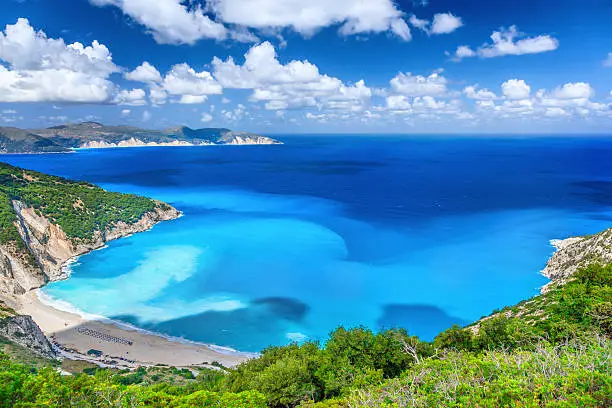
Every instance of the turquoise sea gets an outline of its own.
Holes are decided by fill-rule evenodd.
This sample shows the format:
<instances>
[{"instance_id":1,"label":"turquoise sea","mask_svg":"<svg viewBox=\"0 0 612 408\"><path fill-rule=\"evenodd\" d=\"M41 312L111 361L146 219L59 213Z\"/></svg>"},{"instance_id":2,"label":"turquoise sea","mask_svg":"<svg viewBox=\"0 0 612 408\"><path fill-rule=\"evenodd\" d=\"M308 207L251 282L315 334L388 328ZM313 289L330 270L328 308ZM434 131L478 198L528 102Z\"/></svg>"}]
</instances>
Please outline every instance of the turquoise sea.
<instances>
[{"instance_id":1,"label":"turquoise sea","mask_svg":"<svg viewBox=\"0 0 612 408\"><path fill-rule=\"evenodd\" d=\"M86 313L108 317L168 335L250 351L295 341L324 339L335 327L364 325L373 329L400 326L426 339L454 323L465 324L497 309L534 295L547 280L539 273L554 250L549 240L596 232L612 225L612 139L584 137L456 137L289 135L279 137L286 145L136 148L79 151L73 154L3 156L2 160L27 168L96 183L110 190L142 194L169 202L185 213L182 218L157 225L153 230L109 243L108 248L90 253L73 265L71 279L44 287L44 294Z\"/></svg>"}]
</instances>

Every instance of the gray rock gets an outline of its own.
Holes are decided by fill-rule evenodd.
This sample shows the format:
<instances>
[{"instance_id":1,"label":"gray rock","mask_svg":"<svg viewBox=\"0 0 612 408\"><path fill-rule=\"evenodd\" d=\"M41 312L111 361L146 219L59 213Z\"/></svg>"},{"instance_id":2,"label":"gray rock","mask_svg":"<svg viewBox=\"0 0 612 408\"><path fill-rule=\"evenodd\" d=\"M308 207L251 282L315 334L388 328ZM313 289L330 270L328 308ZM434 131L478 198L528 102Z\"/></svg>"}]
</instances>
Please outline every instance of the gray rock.
<instances>
[{"instance_id":1,"label":"gray rock","mask_svg":"<svg viewBox=\"0 0 612 408\"><path fill-rule=\"evenodd\" d=\"M39 327L30 316L18 315L5 318L0 320L0 336L4 337L13 342L31 350L40 356L52 359L56 359L58 357L52 346Z\"/></svg>"}]
</instances>

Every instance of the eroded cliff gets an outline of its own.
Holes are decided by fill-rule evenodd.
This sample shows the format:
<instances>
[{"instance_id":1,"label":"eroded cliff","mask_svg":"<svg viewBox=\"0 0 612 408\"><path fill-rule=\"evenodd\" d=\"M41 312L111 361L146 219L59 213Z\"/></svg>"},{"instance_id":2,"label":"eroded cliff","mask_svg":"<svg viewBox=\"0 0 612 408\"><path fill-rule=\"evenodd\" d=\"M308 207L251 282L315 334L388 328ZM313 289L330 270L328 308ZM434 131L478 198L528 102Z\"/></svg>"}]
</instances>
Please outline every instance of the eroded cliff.
<instances>
[{"instance_id":1,"label":"eroded cliff","mask_svg":"<svg viewBox=\"0 0 612 408\"><path fill-rule=\"evenodd\" d=\"M594 263L600 263L605 264L612 263L612 228L591 236L576 237L554 242L557 250L549 260L542 274L552 280L551 282L541 289L544 294L553 285L566 283L569 278L579 269Z\"/></svg>"}]
</instances>

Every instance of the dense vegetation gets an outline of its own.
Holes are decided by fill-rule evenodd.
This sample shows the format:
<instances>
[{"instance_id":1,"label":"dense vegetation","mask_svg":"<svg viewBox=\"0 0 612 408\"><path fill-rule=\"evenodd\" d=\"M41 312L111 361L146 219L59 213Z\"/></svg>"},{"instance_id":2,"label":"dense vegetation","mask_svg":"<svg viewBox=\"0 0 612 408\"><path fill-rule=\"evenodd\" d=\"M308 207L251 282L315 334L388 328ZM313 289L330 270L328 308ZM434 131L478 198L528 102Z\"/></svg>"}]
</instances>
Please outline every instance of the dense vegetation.
<instances>
[{"instance_id":1,"label":"dense vegetation","mask_svg":"<svg viewBox=\"0 0 612 408\"><path fill-rule=\"evenodd\" d=\"M150 199L133 195L108 192L96 186L82 182L76 182L23 169L0 163L0 244L11 242L22 245L19 235L15 226L16 218L11 201L18 200L29 206L34 207L40 214L61 227L68 237L74 240L92 240L95 231L104 231L119 222L135 223L146 213L156 208L156 202Z\"/></svg>"},{"instance_id":2,"label":"dense vegetation","mask_svg":"<svg viewBox=\"0 0 612 408\"><path fill-rule=\"evenodd\" d=\"M186 371L174 369L172 381L160 368L140 369L133 372L118 372L105 369L88 369L85 374L64 377L51 368L37 369L0 359L0 406L31 407L47 406L70 407L265 407L424 407L611 407L612 400L612 266L592 265L577 272L568 284L551 288L550 292L490 316L465 329L454 327L438 335L433 342L423 342L400 329L375 333L364 328L334 330L324 346L314 343L267 348L260 356L226 372L203 370L194 380Z\"/></svg>"}]
</instances>

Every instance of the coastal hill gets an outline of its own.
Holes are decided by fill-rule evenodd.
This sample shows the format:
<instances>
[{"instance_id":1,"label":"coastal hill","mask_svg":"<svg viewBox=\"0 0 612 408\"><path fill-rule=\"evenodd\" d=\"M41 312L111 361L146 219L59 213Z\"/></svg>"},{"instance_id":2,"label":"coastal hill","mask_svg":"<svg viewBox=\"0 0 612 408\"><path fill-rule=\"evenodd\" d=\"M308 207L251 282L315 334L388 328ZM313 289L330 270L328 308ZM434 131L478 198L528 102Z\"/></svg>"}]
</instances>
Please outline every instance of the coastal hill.
<instances>
[{"instance_id":1,"label":"coastal hill","mask_svg":"<svg viewBox=\"0 0 612 408\"><path fill-rule=\"evenodd\" d=\"M263 136L245 132L235 132L229 129L217 128L192 129L184 126L161 130L151 130L128 126L108 126L95 122L85 122L81 123L54 126L49 128L24 130L12 127L0 127L0 153L39 153L66 152L76 148L136 147L137 146L187 146L220 145L281 144L276 140Z\"/></svg>"},{"instance_id":2,"label":"coastal hill","mask_svg":"<svg viewBox=\"0 0 612 408\"><path fill-rule=\"evenodd\" d=\"M558 244L559 251L551 258L545 272L553 280L542 294L488 315L466 327L454 326L436 336L433 342L423 341L398 327L375 332L363 327L334 330L325 343L311 342L264 349L259 356L232 367L214 361L206 367L198 361L177 368L153 363L121 371L110 361L100 367L59 354L30 317L17 314L10 304L24 292L55 279L64 278L58 265L69 256L101 246L105 241L148 228L155 222L179 216L178 211L166 204L141 197L107 192L90 184L71 181L0 164L0 297L9 303L0 308L0 343L6 354L0 353L0 406L183 407L273 408L292 407L324 408L385 407L612 407L612 265L610 259L609 231L589 237L571 239ZM102 352L89 350L94 356Z\"/></svg>"},{"instance_id":3,"label":"coastal hill","mask_svg":"<svg viewBox=\"0 0 612 408\"><path fill-rule=\"evenodd\" d=\"M0 163L0 294L9 298L42 286L48 282L64 278L62 265L71 258L101 247L109 240L146 230L159 221L177 218L180 213L172 207L164 203L139 196L109 192L85 182L76 182Z\"/></svg>"}]
</instances>

